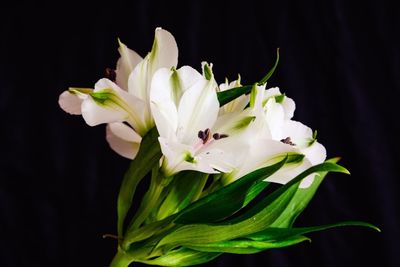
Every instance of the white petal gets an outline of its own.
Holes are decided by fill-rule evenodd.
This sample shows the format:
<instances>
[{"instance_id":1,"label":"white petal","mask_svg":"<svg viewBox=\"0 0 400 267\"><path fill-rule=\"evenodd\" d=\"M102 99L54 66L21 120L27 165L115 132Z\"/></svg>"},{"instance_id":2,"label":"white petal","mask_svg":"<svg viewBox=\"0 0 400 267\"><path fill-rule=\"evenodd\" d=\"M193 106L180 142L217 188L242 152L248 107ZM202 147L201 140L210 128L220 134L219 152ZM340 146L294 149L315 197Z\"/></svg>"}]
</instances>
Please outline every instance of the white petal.
<instances>
[{"instance_id":1,"label":"white petal","mask_svg":"<svg viewBox=\"0 0 400 267\"><path fill-rule=\"evenodd\" d=\"M112 133L119 138L129 142L140 143L142 139L140 135L133 130L132 128L125 124L116 122L117 123L109 123L107 126Z\"/></svg>"},{"instance_id":2,"label":"white petal","mask_svg":"<svg viewBox=\"0 0 400 267\"><path fill-rule=\"evenodd\" d=\"M305 158L302 163L294 164L290 164L284 167L266 179L266 181L271 182L282 184L286 184L287 183L293 179L298 175L310 167L311 167L311 165ZM309 180L304 183L306 184L311 181Z\"/></svg>"},{"instance_id":3,"label":"white petal","mask_svg":"<svg viewBox=\"0 0 400 267\"><path fill-rule=\"evenodd\" d=\"M266 90L265 89L264 99L267 99L274 96L281 95L280 89L277 87L274 87L270 88Z\"/></svg>"},{"instance_id":4,"label":"white petal","mask_svg":"<svg viewBox=\"0 0 400 267\"><path fill-rule=\"evenodd\" d=\"M285 119L288 120L292 118L294 114L295 108L295 102L290 98L286 96L285 97L282 103L281 103L284 109L285 113Z\"/></svg>"},{"instance_id":5,"label":"white petal","mask_svg":"<svg viewBox=\"0 0 400 267\"><path fill-rule=\"evenodd\" d=\"M170 176L180 171L185 170L195 170L207 173L216 173L216 171L210 166L201 161L197 161L192 147L178 142L174 142L161 137L159 137L159 141L163 155L165 156L162 167L164 172L166 176Z\"/></svg>"},{"instance_id":6,"label":"white petal","mask_svg":"<svg viewBox=\"0 0 400 267\"><path fill-rule=\"evenodd\" d=\"M60 106L64 111L73 115L80 115L81 113L81 105L83 101L79 96L68 91L64 91L59 97L59 101L58 102Z\"/></svg>"},{"instance_id":7,"label":"white petal","mask_svg":"<svg viewBox=\"0 0 400 267\"><path fill-rule=\"evenodd\" d=\"M176 141L176 134L175 134L177 126L177 114L176 107L172 105L168 105L161 103L157 103L153 102L155 103L151 103L152 114L158 131L160 136L169 139Z\"/></svg>"},{"instance_id":8,"label":"white petal","mask_svg":"<svg viewBox=\"0 0 400 267\"><path fill-rule=\"evenodd\" d=\"M265 106L266 114L265 112L266 119L271 135L274 140L279 140L282 135L282 128L284 124L284 110L282 106L276 102L274 98L270 98Z\"/></svg>"},{"instance_id":9,"label":"white petal","mask_svg":"<svg viewBox=\"0 0 400 267\"><path fill-rule=\"evenodd\" d=\"M301 188L307 188L313 183L315 176L315 174L312 174L308 176L302 180L299 186Z\"/></svg>"},{"instance_id":10,"label":"white petal","mask_svg":"<svg viewBox=\"0 0 400 267\"><path fill-rule=\"evenodd\" d=\"M117 62L116 71L116 83L123 89L127 91L128 89L128 79L130 74L136 66L137 64L143 60L136 52L130 49L124 44L118 40L119 42L119 46L118 50L121 56Z\"/></svg>"},{"instance_id":11,"label":"white petal","mask_svg":"<svg viewBox=\"0 0 400 267\"><path fill-rule=\"evenodd\" d=\"M106 130L106 139L112 149L120 155L127 158L132 159L136 156L140 146L140 140L141 140L140 136L136 133L129 127L122 123L113 123L107 125Z\"/></svg>"},{"instance_id":12,"label":"white petal","mask_svg":"<svg viewBox=\"0 0 400 267\"><path fill-rule=\"evenodd\" d=\"M281 135L276 137L278 140L283 139L289 136L291 140L297 147L302 148L308 147L308 144L311 142L312 138L312 130L308 127L300 122L291 120L287 121L285 121L284 126L283 124Z\"/></svg>"},{"instance_id":13,"label":"white petal","mask_svg":"<svg viewBox=\"0 0 400 267\"><path fill-rule=\"evenodd\" d=\"M127 121L136 131L142 135L150 128L152 127L152 123L144 120L143 116L143 112L145 105L141 100L131 95L120 88L114 83L107 79L101 79L96 83L94 91L91 96L84 100L82 104L82 114L87 124L91 126L97 125L103 123L120 122ZM100 101L95 96L95 94L104 95L105 98Z\"/></svg>"},{"instance_id":14,"label":"white petal","mask_svg":"<svg viewBox=\"0 0 400 267\"><path fill-rule=\"evenodd\" d=\"M301 151L311 163L313 165L319 164L325 161L326 157L326 151L325 147L321 144L317 142L314 142L311 146L301 150Z\"/></svg>"},{"instance_id":15,"label":"white petal","mask_svg":"<svg viewBox=\"0 0 400 267\"><path fill-rule=\"evenodd\" d=\"M213 140L208 144L204 147L199 150L196 155L196 159L200 159L208 165L212 166L215 169L225 173L230 172L235 169L239 167L244 161L250 147L249 143L249 139L242 138L238 136L229 136L229 137L217 140Z\"/></svg>"},{"instance_id":16,"label":"white petal","mask_svg":"<svg viewBox=\"0 0 400 267\"><path fill-rule=\"evenodd\" d=\"M295 102L290 98L286 96L285 96L282 103L279 103L283 106L285 115L285 119L288 120L292 118L294 114L295 108ZM281 93L278 87L274 87L266 90L264 95L264 99L266 102L269 98L281 95Z\"/></svg>"},{"instance_id":17,"label":"white petal","mask_svg":"<svg viewBox=\"0 0 400 267\"><path fill-rule=\"evenodd\" d=\"M242 133L250 128L254 122L256 118L251 110L247 108L247 110L228 113L218 117L215 123L213 128L213 132L216 132L220 134L226 134L230 136L235 135ZM257 134L256 129L252 129L253 134Z\"/></svg>"},{"instance_id":18,"label":"white petal","mask_svg":"<svg viewBox=\"0 0 400 267\"><path fill-rule=\"evenodd\" d=\"M194 144L198 138L197 136L199 131L207 128L211 128L215 122L218 115L219 107L216 91L216 85L213 81L209 81L202 79L195 83L190 89L186 90L181 99L178 109L178 116L179 120L177 132L178 139L187 144Z\"/></svg>"},{"instance_id":19,"label":"white petal","mask_svg":"<svg viewBox=\"0 0 400 267\"><path fill-rule=\"evenodd\" d=\"M135 67L129 78L128 85L130 93L145 101L149 101L149 93L151 80L154 73L159 69L164 67L169 69L172 67L176 67L177 64L178 52L177 46L174 37L170 33L158 27L155 32L155 37L153 45L152 50L146 57L146 58Z\"/></svg>"},{"instance_id":20,"label":"white petal","mask_svg":"<svg viewBox=\"0 0 400 267\"><path fill-rule=\"evenodd\" d=\"M278 141L267 139L260 139L252 141L250 148L237 172L234 175L234 179L240 178L246 174L258 169L275 163L278 158L283 156L289 153L298 153L299 151L292 147L286 145Z\"/></svg>"},{"instance_id":21,"label":"white petal","mask_svg":"<svg viewBox=\"0 0 400 267\"><path fill-rule=\"evenodd\" d=\"M152 68L153 73L158 69L164 67L170 68L174 66L175 67L177 66L178 54L178 48L175 39L172 34L167 31L160 28L155 29L155 39L153 45L152 51L150 57Z\"/></svg>"},{"instance_id":22,"label":"white petal","mask_svg":"<svg viewBox=\"0 0 400 267\"><path fill-rule=\"evenodd\" d=\"M178 119L177 107L181 97L184 92L203 77L195 70L191 67L185 66L176 71L165 68L161 68L154 74L150 91L151 107L153 116L159 132L160 136L169 139L176 134Z\"/></svg>"}]
</instances>

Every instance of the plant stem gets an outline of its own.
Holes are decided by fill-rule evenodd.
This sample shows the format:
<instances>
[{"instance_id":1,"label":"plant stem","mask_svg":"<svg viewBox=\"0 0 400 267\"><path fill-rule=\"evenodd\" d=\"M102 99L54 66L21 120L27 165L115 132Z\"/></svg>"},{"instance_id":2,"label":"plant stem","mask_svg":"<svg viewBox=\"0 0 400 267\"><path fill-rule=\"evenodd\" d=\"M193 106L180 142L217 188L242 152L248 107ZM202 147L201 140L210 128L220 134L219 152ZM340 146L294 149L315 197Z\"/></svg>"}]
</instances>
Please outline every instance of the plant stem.
<instances>
[{"instance_id":1,"label":"plant stem","mask_svg":"<svg viewBox=\"0 0 400 267\"><path fill-rule=\"evenodd\" d=\"M109 267L128 267L130 263L132 263L134 260L130 257L125 252L120 249L118 249L118 251L116 255L114 257Z\"/></svg>"}]
</instances>

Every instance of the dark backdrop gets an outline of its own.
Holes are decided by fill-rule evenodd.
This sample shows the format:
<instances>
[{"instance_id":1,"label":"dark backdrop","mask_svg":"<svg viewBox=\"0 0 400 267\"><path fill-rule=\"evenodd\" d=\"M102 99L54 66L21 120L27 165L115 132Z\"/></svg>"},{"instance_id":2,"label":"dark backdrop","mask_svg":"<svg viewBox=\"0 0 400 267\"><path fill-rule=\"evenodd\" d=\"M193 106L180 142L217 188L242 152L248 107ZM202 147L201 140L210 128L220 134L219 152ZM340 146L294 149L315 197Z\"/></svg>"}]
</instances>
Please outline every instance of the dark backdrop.
<instances>
[{"instance_id":1,"label":"dark backdrop","mask_svg":"<svg viewBox=\"0 0 400 267\"><path fill-rule=\"evenodd\" d=\"M117 59L117 37L143 56L151 49L155 27L160 26L173 33L180 49L179 66L189 64L199 69L201 60L213 62L216 77L220 82L226 77L234 79L239 72L246 85L258 80L274 62L276 47L281 48L281 63L269 86L278 86L298 103L294 118L318 130L320 142L326 146L329 157L341 156L343 165L353 172L351 176L330 174L324 182L311 204L298 221L298 225L314 225L352 219L365 220L382 228L382 234L363 228L345 228L310 234L313 242L254 255L224 255L207 266L314 266L400 266L398 238L399 234L399 136L397 103L400 89L399 9L385 1L316 1L310 2L266 1L262 4L248 0L240 3L191 1L178 5L170 2L138 1L133 0L127 3L112 1L83 10L81 5L71 6L58 2L50 9L22 3L2 10L0 20L0 108L2 123L0 134L1 145L0 178L0 266L107 266L115 251L115 240L101 238L103 233L116 233L116 199L121 178L129 162L113 153L104 139L104 126L89 128L81 118L68 115L57 106L58 95L70 86L90 87L102 76L106 67L113 67Z\"/></svg>"}]
</instances>

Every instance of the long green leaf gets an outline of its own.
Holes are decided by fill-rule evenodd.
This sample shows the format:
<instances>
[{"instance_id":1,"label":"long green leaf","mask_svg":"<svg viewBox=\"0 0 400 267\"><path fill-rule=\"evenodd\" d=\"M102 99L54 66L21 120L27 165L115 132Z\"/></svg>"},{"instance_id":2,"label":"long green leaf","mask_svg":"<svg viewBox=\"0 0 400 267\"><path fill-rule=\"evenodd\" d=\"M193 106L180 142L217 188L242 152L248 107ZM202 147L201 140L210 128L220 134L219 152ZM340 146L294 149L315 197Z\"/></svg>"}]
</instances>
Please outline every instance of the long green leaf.
<instances>
[{"instance_id":1,"label":"long green leaf","mask_svg":"<svg viewBox=\"0 0 400 267\"><path fill-rule=\"evenodd\" d=\"M217 94L218 100L220 104L221 107L226 104L241 96L241 95L250 93L253 86L251 85L245 85L247 86L242 86L233 88L228 90L218 92Z\"/></svg>"},{"instance_id":2,"label":"long green leaf","mask_svg":"<svg viewBox=\"0 0 400 267\"><path fill-rule=\"evenodd\" d=\"M295 236L284 239L278 240L265 241L243 240L231 240L219 242L208 244L203 244L192 246L186 246L189 248L200 251L207 252L218 252L240 254L252 254L260 252L268 249L285 247L297 244L305 241L309 241L308 237L300 236Z\"/></svg>"},{"instance_id":3,"label":"long green leaf","mask_svg":"<svg viewBox=\"0 0 400 267\"><path fill-rule=\"evenodd\" d=\"M277 52L277 55L275 63L271 70L260 80L258 84L262 85L266 83L268 81L275 71L278 65L280 57L279 54L279 49L278 47L276 54Z\"/></svg>"},{"instance_id":4,"label":"long green leaf","mask_svg":"<svg viewBox=\"0 0 400 267\"><path fill-rule=\"evenodd\" d=\"M264 209L271 203L277 199L287 191L291 188L293 194L296 193L298 186L302 179L303 179L309 175L314 173L327 172L336 172L349 174L348 170L341 166L335 163L331 162L325 162L311 167L300 174L286 184L280 187L279 188L252 207L250 210L238 217L228 221L225 223L233 223L245 220L250 218L254 216Z\"/></svg>"},{"instance_id":5,"label":"long green leaf","mask_svg":"<svg viewBox=\"0 0 400 267\"><path fill-rule=\"evenodd\" d=\"M121 185L120 190L118 197L118 221L117 225L118 229L118 236L121 237L123 236L123 230L125 218L132 204L132 200L138 184L153 167L154 165L158 163L161 157L161 151L158 140L158 132L155 127L147 133L143 138L141 142L140 148L137 155L130 165L128 170L125 174L124 178Z\"/></svg>"},{"instance_id":6,"label":"long green leaf","mask_svg":"<svg viewBox=\"0 0 400 267\"><path fill-rule=\"evenodd\" d=\"M309 203L315 194L318 188L327 174L329 172L318 172L315 176L313 183L307 188L302 188L298 187L297 191L290 202L285 210L275 222L270 227L277 227L284 228L291 227L294 223L297 217L302 213ZM340 158L334 158L326 161L326 162L337 163Z\"/></svg>"},{"instance_id":7,"label":"long green leaf","mask_svg":"<svg viewBox=\"0 0 400 267\"><path fill-rule=\"evenodd\" d=\"M171 226L171 224L174 218L174 216L170 216L170 217L163 219L165 220L156 221L152 223L145 225L138 229L127 230L125 234L124 239L122 245L124 249L127 249L132 243L142 241L147 239L161 232L168 230Z\"/></svg>"},{"instance_id":8,"label":"long green leaf","mask_svg":"<svg viewBox=\"0 0 400 267\"><path fill-rule=\"evenodd\" d=\"M169 266L188 266L195 265L211 261L220 255L222 253L204 252L198 251L183 247L179 249L171 251L165 255L156 258L151 260L137 260L140 262L152 265Z\"/></svg>"},{"instance_id":9,"label":"long green leaf","mask_svg":"<svg viewBox=\"0 0 400 267\"><path fill-rule=\"evenodd\" d=\"M371 228L375 230L380 232L380 229L373 225L369 223L358 221L344 221L344 222L310 227L292 228L277 228L271 227L257 233L255 233L245 237L255 241L269 241L273 240L290 238L296 236L314 232L325 230L338 227L353 226L359 226Z\"/></svg>"},{"instance_id":10,"label":"long green leaf","mask_svg":"<svg viewBox=\"0 0 400 267\"><path fill-rule=\"evenodd\" d=\"M310 168L299 175L290 182L270 194L248 211L232 220L228 220L215 224L191 224L180 227L165 237L159 242L158 246L168 245L172 247L180 245L184 246L217 242L239 238L254 233L259 232L269 227L282 213L290 202L297 190L298 185L304 177L315 172L325 171L348 172L345 168L333 163L326 162Z\"/></svg>"},{"instance_id":11,"label":"long green leaf","mask_svg":"<svg viewBox=\"0 0 400 267\"><path fill-rule=\"evenodd\" d=\"M175 222L180 224L201 223L205 223L214 222L229 216L241 208L247 202L246 199L249 193L260 192L250 190L255 183L260 182L279 170L286 162L287 158L286 158L275 164L255 171L246 175L232 183L208 195L193 203L179 213L175 221ZM249 197L254 198L254 193Z\"/></svg>"},{"instance_id":12,"label":"long green leaf","mask_svg":"<svg viewBox=\"0 0 400 267\"><path fill-rule=\"evenodd\" d=\"M222 91L217 93L218 99L221 107L226 104L230 102L244 94L248 94L251 92L253 85L245 85L247 86L236 87L228 90ZM279 47L277 50L277 57L274 65L269 71L258 83L259 85L263 85L264 84L268 81L275 71L279 62Z\"/></svg>"},{"instance_id":13,"label":"long green leaf","mask_svg":"<svg viewBox=\"0 0 400 267\"><path fill-rule=\"evenodd\" d=\"M171 186L172 188L166 198L161 205L158 211L157 219L163 219L170 215L175 213L183 209L189 205L192 201L198 198L207 180L208 176L207 174L193 171L185 171L178 174L174 179Z\"/></svg>"},{"instance_id":14,"label":"long green leaf","mask_svg":"<svg viewBox=\"0 0 400 267\"><path fill-rule=\"evenodd\" d=\"M257 232L262 231L275 221L284 210L295 192L297 188L291 187L281 195L282 196L271 203L255 216L232 224L223 222L214 224L190 224L181 226L160 240L157 247L165 246L167 250L179 246L185 246L219 242L239 238Z\"/></svg>"}]
</instances>

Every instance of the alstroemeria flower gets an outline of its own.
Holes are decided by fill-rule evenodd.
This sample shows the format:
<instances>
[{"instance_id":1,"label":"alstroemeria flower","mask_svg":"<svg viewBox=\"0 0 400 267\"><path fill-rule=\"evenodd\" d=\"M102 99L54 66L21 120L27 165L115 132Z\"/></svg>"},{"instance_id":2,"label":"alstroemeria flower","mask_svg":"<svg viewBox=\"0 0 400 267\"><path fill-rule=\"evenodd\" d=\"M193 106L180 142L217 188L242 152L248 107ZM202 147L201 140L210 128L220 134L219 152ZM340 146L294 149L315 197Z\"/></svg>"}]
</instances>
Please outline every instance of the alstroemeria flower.
<instances>
[{"instance_id":1,"label":"alstroemeria flower","mask_svg":"<svg viewBox=\"0 0 400 267\"><path fill-rule=\"evenodd\" d=\"M162 167L164 172L168 177L182 170L195 170L207 173L228 172L233 169L237 161L238 155L242 155L241 151L245 145L231 142L229 134L225 132L216 131L219 127L215 127L219 111L219 104L216 93L217 84L214 79L209 65L203 64L204 77L190 66L185 66L177 70L173 69L160 69L153 77L151 92L151 106L156 125L160 135L159 140L164 157ZM235 121L230 121L231 126L241 122ZM238 115L237 120L244 119Z\"/></svg>"},{"instance_id":2,"label":"alstroemeria flower","mask_svg":"<svg viewBox=\"0 0 400 267\"><path fill-rule=\"evenodd\" d=\"M93 126L104 123L108 123L106 134L106 138L112 149L122 156L133 159L137 153L141 139L154 125L154 121L150 109L150 100L149 96L151 80L155 72L159 69L164 67L171 68L177 65L178 50L174 37L168 32L158 27L155 32L155 38L151 52L143 59L136 53L120 42L119 52L121 56L117 63L114 77L100 79L96 84L94 89L89 89L71 88L60 95L59 102L62 109L71 114L77 115L81 114L88 125ZM112 79L115 78L115 83Z\"/></svg>"},{"instance_id":3,"label":"alstroemeria flower","mask_svg":"<svg viewBox=\"0 0 400 267\"><path fill-rule=\"evenodd\" d=\"M267 179L266 181L284 184L288 182L303 171L312 166L323 162L326 157L326 150L321 144L317 142L310 128L299 122L291 120L293 116L295 105L293 100L280 93L279 88L272 88L266 91L264 86L257 86L252 93L251 109L256 117L255 122L259 130L259 138L254 138L250 144L250 148L244 160L240 166L232 172L224 177L225 183L228 183L246 174L255 170L272 164L281 158L288 154L301 154L305 156L301 161L288 164ZM312 182L315 175L311 175L302 180L300 187L304 188L309 186Z\"/></svg>"},{"instance_id":4,"label":"alstroemeria flower","mask_svg":"<svg viewBox=\"0 0 400 267\"><path fill-rule=\"evenodd\" d=\"M220 112L219 114L222 115L228 113L239 111L243 111L248 104L249 102L249 95L243 94L237 98L221 107ZM228 79L225 80L225 83L219 85L219 91L224 91L238 87L242 86L241 83L241 79L240 75L239 75L237 80L235 80L229 83Z\"/></svg>"}]
</instances>

